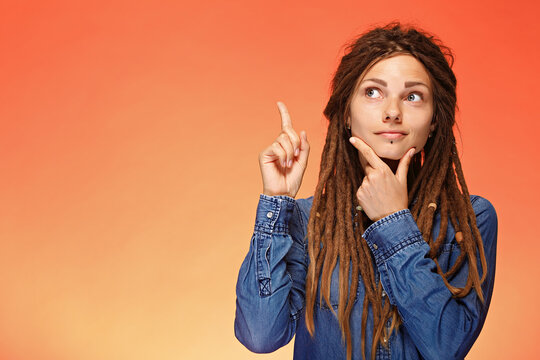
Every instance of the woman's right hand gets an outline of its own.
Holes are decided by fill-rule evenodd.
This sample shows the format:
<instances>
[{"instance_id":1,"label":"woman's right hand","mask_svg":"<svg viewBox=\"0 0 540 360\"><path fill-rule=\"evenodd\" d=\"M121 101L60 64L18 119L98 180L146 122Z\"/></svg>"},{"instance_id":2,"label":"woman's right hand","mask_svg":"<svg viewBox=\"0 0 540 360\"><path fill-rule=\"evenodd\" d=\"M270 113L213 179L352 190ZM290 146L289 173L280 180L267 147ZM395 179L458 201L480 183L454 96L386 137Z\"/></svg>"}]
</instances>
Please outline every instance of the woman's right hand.
<instances>
[{"instance_id":1,"label":"woman's right hand","mask_svg":"<svg viewBox=\"0 0 540 360\"><path fill-rule=\"evenodd\" d=\"M300 138L293 128L287 108L281 101L277 103L281 117L281 132L273 143L259 154L259 161L263 182L263 194L271 196L283 195L295 197L300 187L307 164L310 149L305 131L300 132Z\"/></svg>"}]
</instances>

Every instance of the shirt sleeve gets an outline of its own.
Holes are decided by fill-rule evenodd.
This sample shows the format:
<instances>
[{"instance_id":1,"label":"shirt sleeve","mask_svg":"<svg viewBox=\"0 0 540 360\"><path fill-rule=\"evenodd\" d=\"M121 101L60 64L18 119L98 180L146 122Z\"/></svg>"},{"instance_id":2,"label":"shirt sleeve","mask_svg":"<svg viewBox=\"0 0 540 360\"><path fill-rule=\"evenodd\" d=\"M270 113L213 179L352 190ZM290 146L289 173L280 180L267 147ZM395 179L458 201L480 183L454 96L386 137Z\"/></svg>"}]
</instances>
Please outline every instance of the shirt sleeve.
<instances>
[{"instance_id":1,"label":"shirt sleeve","mask_svg":"<svg viewBox=\"0 0 540 360\"><path fill-rule=\"evenodd\" d=\"M306 264L307 256L305 239L305 226L296 200L287 196L268 196L261 193L257 209L254 231L251 240L249 251L242 264L239 272L236 289L236 314L234 324L235 334L238 340L251 351L259 353L271 352L287 344L296 333L296 324L304 305L305 291Z\"/></svg>"},{"instance_id":2,"label":"shirt sleeve","mask_svg":"<svg viewBox=\"0 0 540 360\"><path fill-rule=\"evenodd\" d=\"M417 225L408 209L401 210L375 222L364 232L364 236L374 256L383 287L387 294L390 302L397 307L403 323L422 356L427 359L463 359L477 338L484 323L491 298L494 282L496 255L497 229L497 216L495 210L489 201L477 196L472 202L477 224L481 234L487 263L487 276L481 287L485 301L483 305L473 288L464 298L454 298L441 277L436 271L436 264L428 255L430 248L423 238ZM465 261L461 269L448 281L454 286L463 287L466 282L469 262ZM483 271L480 266L479 275ZM479 256L476 263L480 264Z\"/></svg>"}]
</instances>

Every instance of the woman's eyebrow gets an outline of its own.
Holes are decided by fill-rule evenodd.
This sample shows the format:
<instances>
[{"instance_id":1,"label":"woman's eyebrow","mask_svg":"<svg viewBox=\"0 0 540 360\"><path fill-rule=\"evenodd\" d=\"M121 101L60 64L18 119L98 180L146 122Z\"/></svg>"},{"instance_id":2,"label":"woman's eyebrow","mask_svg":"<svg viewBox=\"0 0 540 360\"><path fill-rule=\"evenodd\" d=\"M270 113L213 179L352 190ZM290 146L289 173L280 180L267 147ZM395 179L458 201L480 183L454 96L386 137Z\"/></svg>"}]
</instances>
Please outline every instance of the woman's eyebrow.
<instances>
[{"instance_id":1,"label":"woman's eyebrow","mask_svg":"<svg viewBox=\"0 0 540 360\"><path fill-rule=\"evenodd\" d=\"M420 85L424 86L429 89L428 85L425 84L425 83L418 81L408 81L410 82L405 82L404 87L405 85L405 88L411 87L416 85Z\"/></svg>"},{"instance_id":2,"label":"woman's eyebrow","mask_svg":"<svg viewBox=\"0 0 540 360\"><path fill-rule=\"evenodd\" d=\"M375 78L368 78L370 79L366 79L361 82L363 83L367 81L372 81L380 84L384 86L385 87L387 87L387 83L383 80Z\"/></svg>"},{"instance_id":3,"label":"woman's eyebrow","mask_svg":"<svg viewBox=\"0 0 540 360\"><path fill-rule=\"evenodd\" d=\"M409 81L404 83L405 88L411 87L417 85L422 85L429 89L429 88L425 83L418 81ZM375 78L370 78L362 81L362 83L366 81L372 81L380 84L385 87L387 87L387 83L383 80Z\"/></svg>"}]
</instances>

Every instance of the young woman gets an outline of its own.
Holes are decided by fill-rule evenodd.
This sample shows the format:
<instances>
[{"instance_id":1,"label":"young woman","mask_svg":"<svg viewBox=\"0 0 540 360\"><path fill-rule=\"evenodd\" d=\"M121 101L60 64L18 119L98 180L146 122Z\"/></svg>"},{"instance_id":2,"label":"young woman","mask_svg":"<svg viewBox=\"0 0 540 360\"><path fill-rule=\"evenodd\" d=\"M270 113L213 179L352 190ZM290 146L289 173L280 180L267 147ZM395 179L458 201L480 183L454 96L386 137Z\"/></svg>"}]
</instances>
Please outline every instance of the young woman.
<instances>
[{"instance_id":1,"label":"young woman","mask_svg":"<svg viewBox=\"0 0 540 360\"><path fill-rule=\"evenodd\" d=\"M331 96L324 111L329 123L315 195L306 199L294 199L299 189L308 160L309 146L305 132L296 133L284 104L278 103L281 116L281 132L275 141L259 154L259 162L263 181L250 248L238 274L235 336L251 351L265 353L286 345L295 334L294 359L463 359L477 338L485 320L493 289L496 257L497 215L489 201L479 196L469 195L456 147L453 131L456 103L456 79L452 70L453 58L451 51L436 38L420 30L393 23L365 33L350 45L333 78Z\"/></svg>"}]
</instances>

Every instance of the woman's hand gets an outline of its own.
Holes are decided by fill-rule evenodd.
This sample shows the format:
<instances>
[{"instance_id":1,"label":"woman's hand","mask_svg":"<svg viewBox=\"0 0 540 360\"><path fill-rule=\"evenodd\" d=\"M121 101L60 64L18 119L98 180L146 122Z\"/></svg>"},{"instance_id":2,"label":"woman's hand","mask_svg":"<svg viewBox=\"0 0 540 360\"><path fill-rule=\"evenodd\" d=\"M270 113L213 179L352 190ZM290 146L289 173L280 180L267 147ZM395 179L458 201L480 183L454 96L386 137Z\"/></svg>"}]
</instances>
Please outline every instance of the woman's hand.
<instances>
[{"instance_id":1,"label":"woman's hand","mask_svg":"<svg viewBox=\"0 0 540 360\"><path fill-rule=\"evenodd\" d=\"M365 176L356 194L359 203L365 213L372 221L376 221L397 211L408 208L407 177L408 169L411 159L414 154L414 147L406 152L400 161L395 174L385 162L379 158L370 146L362 140L356 137L351 137L350 142L358 149L362 166L364 170Z\"/></svg>"},{"instance_id":2,"label":"woman's hand","mask_svg":"<svg viewBox=\"0 0 540 360\"><path fill-rule=\"evenodd\" d=\"M263 194L271 196L280 195L286 195L294 198L299 190L307 164L309 152L309 145L305 131L302 131L299 137L293 128L289 114L287 109L283 103L279 102L277 103L281 117L281 132L273 143L259 154L259 163L263 181Z\"/></svg>"}]
</instances>

